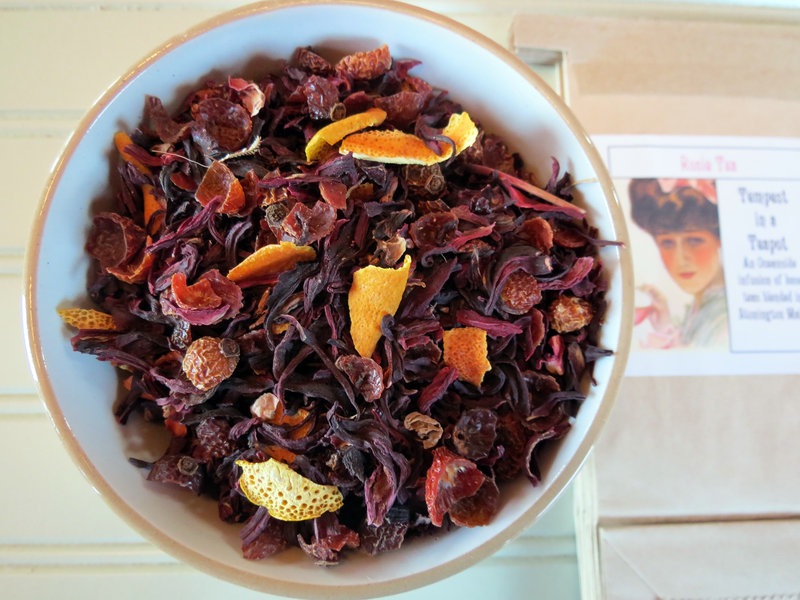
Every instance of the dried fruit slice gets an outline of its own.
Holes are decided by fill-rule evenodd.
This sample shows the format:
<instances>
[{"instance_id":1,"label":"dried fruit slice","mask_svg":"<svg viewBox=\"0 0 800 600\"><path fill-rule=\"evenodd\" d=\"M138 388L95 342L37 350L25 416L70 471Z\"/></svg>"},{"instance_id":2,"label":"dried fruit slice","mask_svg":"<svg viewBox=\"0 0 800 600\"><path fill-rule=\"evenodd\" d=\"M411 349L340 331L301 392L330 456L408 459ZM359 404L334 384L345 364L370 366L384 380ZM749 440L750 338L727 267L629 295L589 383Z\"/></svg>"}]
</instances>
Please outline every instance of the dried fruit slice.
<instances>
[{"instance_id":1,"label":"dried fruit slice","mask_svg":"<svg viewBox=\"0 0 800 600\"><path fill-rule=\"evenodd\" d=\"M240 351L238 344L232 339L207 336L193 341L187 350L182 362L182 370L195 387L202 391L210 390L232 375L239 361Z\"/></svg>"},{"instance_id":2,"label":"dried fruit slice","mask_svg":"<svg viewBox=\"0 0 800 600\"><path fill-rule=\"evenodd\" d=\"M443 358L446 365L454 367L458 370L460 380L466 381L478 387L482 384L484 374L492 368L487 356L487 334L485 330L474 327L462 327L444 331L443 336Z\"/></svg>"},{"instance_id":3,"label":"dried fruit slice","mask_svg":"<svg viewBox=\"0 0 800 600\"><path fill-rule=\"evenodd\" d=\"M477 127L467 112L455 113L450 116L448 123L441 133L453 140L455 144L455 154L457 155L470 146L476 141L478 133Z\"/></svg>"},{"instance_id":4,"label":"dried fruit slice","mask_svg":"<svg viewBox=\"0 0 800 600\"><path fill-rule=\"evenodd\" d=\"M216 198L222 198L222 202L216 211L225 214L235 214L245 205L245 195L241 183L228 166L219 161L214 161L204 175L195 194L197 201L204 206Z\"/></svg>"},{"instance_id":5,"label":"dried fruit slice","mask_svg":"<svg viewBox=\"0 0 800 600\"><path fill-rule=\"evenodd\" d=\"M66 324L78 329L87 330L110 331L117 331L121 329L110 314L93 309L75 308L57 309L58 314Z\"/></svg>"},{"instance_id":6,"label":"dried fruit slice","mask_svg":"<svg viewBox=\"0 0 800 600\"><path fill-rule=\"evenodd\" d=\"M377 267L372 265L354 271L352 284L348 296L348 302L351 325L350 330L356 351L363 357L371 357L381 337L381 322L386 315L394 315L400 304L407 284L411 262L410 256L406 255L402 266L398 269Z\"/></svg>"},{"instance_id":7,"label":"dried fruit slice","mask_svg":"<svg viewBox=\"0 0 800 600\"><path fill-rule=\"evenodd\" d=\"M227 276L231 281L238 282L249 279L254 279L287 271L293 269L298 262L306 262L316 259L316 252L312 246L298 246L291 242L282 242L275 244L264 245L230 270Z\"/></svg>"},{"instance_id":8,"label":"dried fruit slice","mask_svg":"<svg viewBox=\"0 0 800 600\"><path fill-rule=\"evenodd\" d=\"M548 312L553 329L560 333L566 333L576 331L589 325L593 317L593 310L591 304L586 300L572 296L559 296L550 305Z\"/></svg>"},{"instance_id":9,"label":"dried fruit slice","mask_svg":"<svg viewBox=\"0 0 800 600\"><path fill-rule=\"evenodd\" d=\"M391 67L392 59L388 46L385 44L372 50L353 53L342 58L336 65L336 69L355 79L368 80L379 76L385 73Z\"/></svg>"},{"instance_id":10,"label":"dried fruit slice","mask_svg":"<svg viewBox=\"0 0 800 600\"><path fill-rule=\"evenodd\" d=\"M361 113L357 113L331 123L318 130L307 143L305 151L307 160L311 161L319 158L328 147L334 145L349 135L368 127L380 125L386 118L386 112L382 109L373 107Z\"/></svg>"},{"instance_id":11,"label":"dried fruit slice","mask_svg":"<svg viewBox=\"0 0 800 600\"><path fill-rule=\"evenodd\" d=\"M453 156L453 147L448 144L440 144L441 153L434 152L420 137L398 130L371 130L350 135L345 138L340 146L340 153L344 154L351 153L357 159L396 164L415 164L428 166L447 160ZM479 131L467 112L452 114L448 122L441 134L450 138L454 141L456 155L474 143Z\"/></svg>"},{"instance_id":12,"label":"dried fruit slice","mask_svg":"<svg viewBox=\"0 0 800 600\"><path fill-rule=\"evenodd\" d=\"M425 487L425 499L431 521L435 526L441 527L445 515L456 503L472 496L480 489L486 479L485 475L480 471L474 462L459 456L443 447L437 447L433 452L433 461L426 474Z\"/></svg>"},{"instance_id":13,"label":"dried fruit slice","mask_svg":"<svg viewBox=\"0 0 800 600\"><path fill-rule=\"evenodd\" d=\"M436 154L420 137L398 130L371 130L350 135L345 138L340 146L340 153L345 154L351 153L354 158L378 162L396 164L408 164L431 165L448 159L452 153L452 149L448 146L443 148L443 155Z\"/></svg>"},{"instance_id":14,"label":"dried fruit slice","mask_svg":"<svg viewBox=\"0 0 800 600\"><path fill-rule=\"evenodd\" d=\"M285 521L302 521L316 518L327 512L334 512L343 506L343 496L336 486L318 484L291 469L288 465L271 458L265 462L253 463L240 459L235 462L243 471L239 479L239 486L249 501L256 505L265 507L273 518Z\"/></svg>"}]
</instances>

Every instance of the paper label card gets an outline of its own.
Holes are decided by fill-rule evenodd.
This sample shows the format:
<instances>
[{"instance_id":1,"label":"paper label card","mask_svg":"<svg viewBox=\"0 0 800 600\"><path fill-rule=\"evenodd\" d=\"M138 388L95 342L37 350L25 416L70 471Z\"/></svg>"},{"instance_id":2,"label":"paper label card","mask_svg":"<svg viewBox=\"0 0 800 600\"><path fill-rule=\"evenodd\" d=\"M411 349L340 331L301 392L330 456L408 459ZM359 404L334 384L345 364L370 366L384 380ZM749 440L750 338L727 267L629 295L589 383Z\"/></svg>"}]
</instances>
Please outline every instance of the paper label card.
<instances>
[{"instance_id":1,"label":"paper label card","mask_svg":"<svg viewBox=\"0 0 800 600\"><path fill-rule=\"evenodd\" d=\"M612 176L628 225L634 268L636 295L634 338L627 374L631 376L800 373L800 140L785 138L689 137L667 136L597 136L593 138Z\"/></svg>"}]
</instances>

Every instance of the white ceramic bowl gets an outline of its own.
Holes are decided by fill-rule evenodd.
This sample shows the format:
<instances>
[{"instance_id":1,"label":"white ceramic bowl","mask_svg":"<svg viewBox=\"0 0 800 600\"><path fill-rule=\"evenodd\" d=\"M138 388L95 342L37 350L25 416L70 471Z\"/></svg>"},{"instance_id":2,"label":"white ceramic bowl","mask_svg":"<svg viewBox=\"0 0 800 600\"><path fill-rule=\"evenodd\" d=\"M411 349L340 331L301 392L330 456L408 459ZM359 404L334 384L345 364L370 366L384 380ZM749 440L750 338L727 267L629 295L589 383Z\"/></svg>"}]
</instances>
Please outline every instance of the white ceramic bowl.
<instances>
[{"instance_id":1,"label":"white ceramic bowl","mask_svg":"<svg viewBox=\"0 0 800 600\"><path fill-rule=\"evenodd\" d=\"M412 589L449 576L487 557L534 522L575 476L606 419L624 369L629 344L632 289L630 261L626 247L607 247L601 253L610 278L609 309L600 342L617 353L596 363L596 385L590 390L571 431L552 452L541 486L534 488L524 479L505 489L500 512L489 526L457 531L405 544L401 550L374 557L354 553L335 568L318 568L298 549L255 563L242 559L237 527L220 522L214 502L179 491L175 493L145 482L143 474L127 462L128 455L142 456L149 444L137 427L116 425L110 407L118 386L114 368L70 349L69 337L56 312L57 307L84 302L88 260L83 250L94 201L104 196L109 184L110 142L115 131L138 125L145 94L176 100L208 75L242 75L291 56L296 47L310 45L335 55L389 44L392 56L422 60L413 73L446 90L489 129L501 134L542 180L547 180L552 155L580 182L581 203L604 239L628 240L612 184L586 134L562 102L523 62L489 39L448 18L407 5L368 0L320 2L280 1L246 6L215 18L166 43L114 83L82 120L55 167L47 186L32 235L27 260L25 317L30 360L48 410L67 448L88 479L124 520L170 554L206 572L236 583L275 594L299 597L350 598L375 597Z\"/></svg>"}]
</instances>

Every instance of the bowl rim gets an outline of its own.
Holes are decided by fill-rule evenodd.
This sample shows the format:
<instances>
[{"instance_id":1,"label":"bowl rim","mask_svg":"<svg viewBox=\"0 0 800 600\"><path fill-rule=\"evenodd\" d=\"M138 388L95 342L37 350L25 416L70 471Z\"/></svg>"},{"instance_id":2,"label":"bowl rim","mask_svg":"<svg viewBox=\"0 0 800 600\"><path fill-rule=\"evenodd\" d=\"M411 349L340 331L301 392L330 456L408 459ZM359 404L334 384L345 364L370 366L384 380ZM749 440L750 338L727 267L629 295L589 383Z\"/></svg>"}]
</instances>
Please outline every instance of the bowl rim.
<instances>
[{"instance_id":1,"label":"bowl rim","mask_svg":"<svg viewBox=\"0 0 800 600\"><path fill-rule=\"evenodd\" d=\"M29 367L52 424L75 464L113 512L145 538L170 555L200 570L232 583L263 591L265 581L271 582L269 592L294 597L359 598L376 597L399 593L430 584L460 572L494 553L532 523L543 511L530 515L531 510L524 511L510 527L472 550L450 561L411 575L374 583L363 583L331 586L308 583L300 585L259 575L214 561L163 533L128 505L128 501L116 492L97 469L79 443L61 409L39 346L37 283L37 265L40 259L41 238L53 195L79 143L92 123L131 80L179 46L217 27L255 15L301 6L360 6L397 12L446 28L499 57L540 92L562 117L584 151L592 169L596 172L610 211L615 215L615 228L620 242L619 267L622 273L621 284L620 331L615 352L615 361L595 417L576 450L536 503L547 508L563 492L581 468L610 414L624 373L632 337L632 307L633 297L632 266L626 225L616 192L601 157L587 133L562 98L515 54L487 36L448 16L397 0L262 0L224 11L200 22L165 41L110 84L79 120L50 170L30 231L23 270L23 329Z\"/></svg>"}]
</instances>

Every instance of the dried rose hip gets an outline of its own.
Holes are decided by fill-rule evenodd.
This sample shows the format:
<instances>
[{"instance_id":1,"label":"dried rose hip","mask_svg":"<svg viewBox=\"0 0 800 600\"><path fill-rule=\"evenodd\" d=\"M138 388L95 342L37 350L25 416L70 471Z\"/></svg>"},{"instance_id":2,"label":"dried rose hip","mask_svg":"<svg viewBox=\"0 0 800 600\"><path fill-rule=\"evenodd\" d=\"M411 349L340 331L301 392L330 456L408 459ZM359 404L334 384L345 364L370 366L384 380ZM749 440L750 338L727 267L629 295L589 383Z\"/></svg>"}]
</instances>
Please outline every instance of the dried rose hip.
<instances>
[{"instance_id":1,"label":"dried rose hip","mask_svg":"<svg viewBox=\"0 0 800 600\"><path fill-rule=\"evenodd\" d=\"M207 336L195 340L188 348L182 363L182 369L194 386L203 391L208 391L232 375L238 363L239 357L239 346L234 340L227 338L218 338Z\"/></svg>"},{"instance_id":2,"label":"dried rose hip","mask_svg":"<svg viewBox=\"0 0 800 600\"><path fill-rule=\"evenodd\" d=\"M458 419L453 431L453 443L460 455L468 459L475 460L486 457L490 453L496 438L497 417L494 411L484 408L475 408L467 411Z\"/></svg>"},{"instance_id":3,"label":"dried rose hip","mask_svg":"<svg viewBox=\"0 0 800 600\"><path fill-rule=\"evenodd\" d=\"M342 355L335 361L335 366L341 370L346 374L353 385L356 391L360 393L366 401L372 402L380 398L384 390L383 375L383 371L373 359L354 355Z\"/></svg>"},{"instance_id":4,"label":"dried rose hip","mask_svg":"<svg viewBox=\"0 0 800 600\"><path fill-rule=\"evenodd\" d=\"M426 475L425 488L425 497L431 521L435 526L441 526L445 515L455 503L473 495L478 491L485 481L486 477L473 462L454 453L442 447L438 447L433 452L433 462Z\"/></svg>"},{"instance_id":5,"label":"dried rose hip","mask_svg":"<svg viewBox=\"0 0 800 600\"><path fill-rule=\"evenodd\" d=\"M521 270L517 270L512 273L505 282L501 292L500 297L504 309L511 314L524 314L528 312L536 305L541 302L542 296L538 282L535 277Z\"/></svg>"},{"instance_id":6,"label":"dried rose hip","mask_svg":"<svg viewBox=\"0 0 800 600\"><path fill-rule=\"evenodd\" d=\"M449 513L451 519L457 526L470 527L484 526L490 523L492 518L496 513L499 507L499 488L493 480L487 478L475 494L457 501L451 507Z\"/></svg>"},{"instance_id":7,"label":"dried rose hip","mask_svg":"<svg viewBox=\"0 0 800 600\"><path fill-rule=\"evenodd\" d=\"M342 58L336 65L337 69L354 79L369 80L384 74L391 67L392 59L388 46L384 45L376 49L368 51L354 53Z\"/></svg>"},{"instance_id":8,"label":"dried rose hip","mask_svg":"<svg viewBox=\"0 0 800 600\"><path fill-rule=\"evenodd\" d=\"M591 322L593 315L593 310L591 305L588 301L572 296L558 296L551 304L549 308L548 313L553 329L561 333L566 333L576 331L586 326Z\"/></svg>"}]
</instances>

